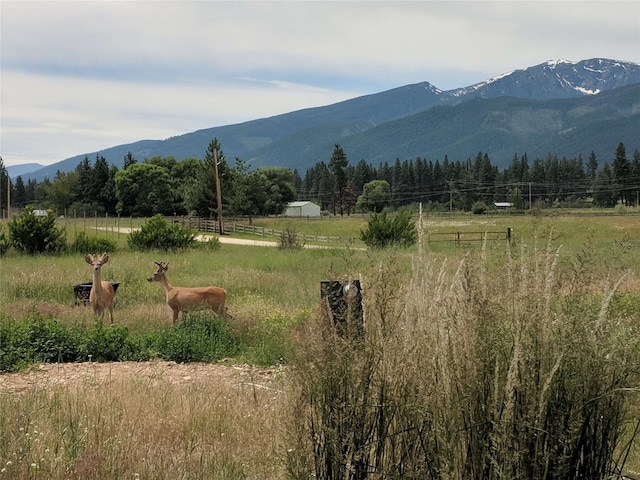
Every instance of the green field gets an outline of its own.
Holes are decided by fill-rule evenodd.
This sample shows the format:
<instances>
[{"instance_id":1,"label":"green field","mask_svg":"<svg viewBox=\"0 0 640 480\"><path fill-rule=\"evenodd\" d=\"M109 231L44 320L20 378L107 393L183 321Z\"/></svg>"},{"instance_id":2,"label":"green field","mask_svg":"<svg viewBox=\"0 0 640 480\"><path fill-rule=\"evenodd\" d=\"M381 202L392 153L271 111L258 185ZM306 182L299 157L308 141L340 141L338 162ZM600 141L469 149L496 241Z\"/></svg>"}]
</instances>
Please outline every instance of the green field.
<instances>
[{"instance_id":1,"label":"green field","mask_svg":"<svg viewBox=\"0 0 640 480\"><path fill-rule=\"evenodd\" d=\"M504 358L496 361L496 375L504 360L504 391L521 389L537 397L534 379L509 376L514 345L520 345L516 332L526 332L549 357L537 366L552 379L553 365L543 366L560 351L577 365L606 348L625 359L624 377L616 380L626 390L625 429L617 447L619 451L640 419L640 360L632 348L640 344L640 216L487 216L455 215L423 217L422 243L405 250L369 251L359 240L359 232L367 226L366 216L316 220L254 219L255 226L307 235L357 239L321 249L285 249L224 244L217 249L196 249L175 253L130 251L121 228L137 228L143 220L121 219L58 219L70 240L80 232L110 239L119 245L102 270L102 279L120 282L115 313L116 325L132 335L153 335L173 326L160 284L147 282L158 261L169 262L168 280L179 286L217 285L227 289L230 329L240 345L235 355L213 359L225 365L247 364L279 371L270 387L242 395L238 389L209 382L182 389L136 378L70 387L32 388L0 395L0 478L301 478L308 473L309 458L295 433L309 434L295 422L302 392L330 384L320 373L324 365L349 377L358 361L341 364L343 349L331 350L321 334L320 283L325 280L362 279L368 333L375 354L386 352L377 361L396 372L384 393L392 398L405 398L408 385L417 399L431 399L447 411L463 410L473 395L437 397L426 386L437 385L431 340L446 331L457 332L451 349L460 352L447 368L448 379L470 377L483 352L504 352ZM24 256L12 251L0 260L0 320L6 327L46 317L69 329L90 329L95 324L90 308L77 304L72 285L91 281L91 272L82 255ZM640 476L640 442L636 436L625 463L625 472L632 478ZM550 321L550 312L560 312L543 338L530 321ZM508 447L496 444L493 454L518 469ZM577 371L597 389L599 380L588 372ZM393 448L387 444L380 458L391 463ZM457 456L456 442L437 447ZM597 311L606 299L610 314L605 317ZM592 340L590 335L601 327L607 336ZM607 361L594 361L589 368L595 373ZM509 229L513 232L509 247L501 235ZM522 342L522 351L532 355L532 344ZM488 334L482 325L498 321ZM452 466L448 478L462 478ZM398 404L398 411L409 412L411 406ZM450 419L450 429L465 429ZM324 443L324 453L331 457L330 444ZM454 409L451 398L459 398L460 404ZM479 322L472 329L466 318ZM440 333L430 328L441 324Z\"/></svg>"}]
</instances>

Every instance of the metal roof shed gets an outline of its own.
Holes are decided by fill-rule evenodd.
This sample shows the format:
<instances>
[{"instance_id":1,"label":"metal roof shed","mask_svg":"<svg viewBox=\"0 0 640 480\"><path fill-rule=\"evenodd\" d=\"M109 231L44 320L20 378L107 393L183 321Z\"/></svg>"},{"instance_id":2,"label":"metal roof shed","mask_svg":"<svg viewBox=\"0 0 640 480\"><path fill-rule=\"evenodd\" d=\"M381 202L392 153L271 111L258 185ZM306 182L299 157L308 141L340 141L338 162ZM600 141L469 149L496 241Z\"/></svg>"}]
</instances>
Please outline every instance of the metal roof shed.
<instances>
[{"instance_id":1,"label":"metal roof shed","mask_svg":"<svg viewBox=\"0 0 640 480\"><path fill-rule=\"evenodd\" d=\"M321 213L320 206L312 202L308 201L297 201L295 202L290 202L287 206L285 211L283 215L289 217L320 217Z\"/></svg>"}]
</instances>

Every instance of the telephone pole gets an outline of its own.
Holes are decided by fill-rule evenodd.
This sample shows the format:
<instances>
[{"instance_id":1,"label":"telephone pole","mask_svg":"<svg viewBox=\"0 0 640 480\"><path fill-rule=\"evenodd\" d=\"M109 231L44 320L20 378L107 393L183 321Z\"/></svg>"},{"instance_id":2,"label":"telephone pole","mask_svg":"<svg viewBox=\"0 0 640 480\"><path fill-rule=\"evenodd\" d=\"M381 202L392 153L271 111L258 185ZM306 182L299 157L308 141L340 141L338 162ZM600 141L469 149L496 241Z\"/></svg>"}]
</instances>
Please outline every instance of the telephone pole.
<instances>
[{"instance_id":1,"label":"telephone pole","mask_svg":"<svg viewBox=\"0 0 640 480\"><path fill-rule=\"evenodd\" d=\"M218 171L217 148L214 148L213 154L214 166L214 173L216 190L217 212L217 217L219 229L219 234L223 235L222 207L220 185Z\"/></svg>"}]
</instances>

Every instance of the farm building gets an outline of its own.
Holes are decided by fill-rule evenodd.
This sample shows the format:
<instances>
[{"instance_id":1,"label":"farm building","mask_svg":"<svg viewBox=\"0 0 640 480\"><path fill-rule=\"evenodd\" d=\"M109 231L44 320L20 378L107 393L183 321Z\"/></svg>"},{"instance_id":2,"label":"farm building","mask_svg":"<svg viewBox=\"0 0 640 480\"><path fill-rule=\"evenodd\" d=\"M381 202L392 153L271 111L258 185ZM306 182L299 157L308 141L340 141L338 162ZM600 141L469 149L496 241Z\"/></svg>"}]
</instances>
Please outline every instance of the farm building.
<instances>
[{"instance_id":1,"label":"farm building","mask_svg":"<svg viewBox=\"0 0 640 480\"><path fill-rule=\"evenodd\" d=\"M513 203L509 202L494 202L494 204L495 208L500 209L505 209L509 208L513 206Z\"/></svg>"},{"instance_id":2,"label":"farm building","mask_svg":"<svg viewBox=\"0 0 640 480\"><path fill-rule=\"evenodd\" d=\"M283 215L289 217L321 217L321 212L320 207L312 202L308 201L297 201L295 202L290 202L287 206L285 211Z\"/></svg>"}]
</instances>

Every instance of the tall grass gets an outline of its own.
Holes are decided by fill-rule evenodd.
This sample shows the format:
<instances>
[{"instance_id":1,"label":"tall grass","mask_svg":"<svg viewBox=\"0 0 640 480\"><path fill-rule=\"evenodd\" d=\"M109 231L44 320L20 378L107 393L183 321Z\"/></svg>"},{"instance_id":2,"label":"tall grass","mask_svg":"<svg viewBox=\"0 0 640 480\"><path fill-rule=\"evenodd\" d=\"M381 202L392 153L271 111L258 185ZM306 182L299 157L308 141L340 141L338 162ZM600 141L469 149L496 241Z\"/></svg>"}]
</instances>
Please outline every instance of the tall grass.
<instances>
[{"instance_id":1,"label":"tall grass","mask_svg":"<svg viewBox=\"0 0 640 480\"><path fill-rule=\"evenodd\" d=\"M593 277L575 269L569 282L564 281L559 266L559 249L550 241L537 245L522 244L513 252L507 244L500 266L490 268L487 249L466 256L454 267L423 253L416 256L408 283L399 282L395 264L381 265L377 279L372 279L365 291L366 335L361 341L337 334L327 308L300 337L303 345L295 366L295 385L298 401L293 403L293 418L304 418L291 426L291 434L302 447L289 454L288 469L291 478L426 478L435 479L590 478L620 478L630 455L638 456L639 434L624 434L632 417L631 400L637 404L640 384L640 304L625 308L625 297L615 293L623 276L606 281L604 291L594 288Z\"/></svg>"}]
</instances>

